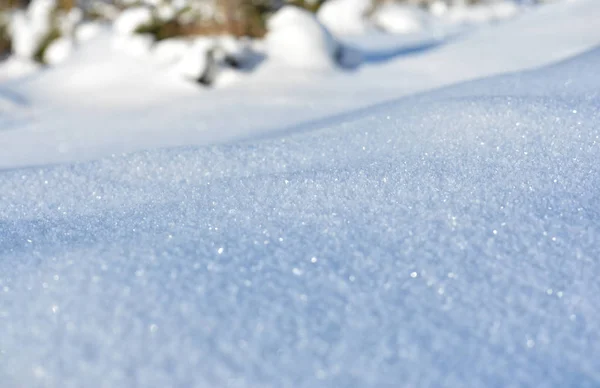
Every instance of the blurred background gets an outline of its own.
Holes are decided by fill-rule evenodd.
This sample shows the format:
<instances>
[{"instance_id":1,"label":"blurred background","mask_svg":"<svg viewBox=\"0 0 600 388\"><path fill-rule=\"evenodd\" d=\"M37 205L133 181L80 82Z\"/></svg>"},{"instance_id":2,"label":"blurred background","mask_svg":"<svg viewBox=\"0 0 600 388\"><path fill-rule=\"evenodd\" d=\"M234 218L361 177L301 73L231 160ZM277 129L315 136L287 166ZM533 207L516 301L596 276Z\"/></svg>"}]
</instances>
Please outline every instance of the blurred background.
<instances>
[{"instance_id":1,"label":"blurred background","mask_svg":"<svg viewBox=\"0 0 600 388\"><path fill-rule=\"evenodd\" d=\"M267 55L280 59L293 67L327 67L333 64L342 68L355 68L361 63L365 50L356 50L366 39L347 39L348 44L339 44L337 37L369 37L387 35L410 37L420 48L425 41L442 40L483 23L492 23L511 18L542 0L247 0L0 0L0 60L13 59L12 66L4 66L0 80L23 69L38 65L51 66L63 62L78 48L103 31L109 30L120 38L121 47L132 54L151 51L156 62L163 65L177 64L177 72L182 76L207 85L215 83L217 68L252 69ZM260 42L269 34L268 50Z\"/></svg>"}]
</instances>

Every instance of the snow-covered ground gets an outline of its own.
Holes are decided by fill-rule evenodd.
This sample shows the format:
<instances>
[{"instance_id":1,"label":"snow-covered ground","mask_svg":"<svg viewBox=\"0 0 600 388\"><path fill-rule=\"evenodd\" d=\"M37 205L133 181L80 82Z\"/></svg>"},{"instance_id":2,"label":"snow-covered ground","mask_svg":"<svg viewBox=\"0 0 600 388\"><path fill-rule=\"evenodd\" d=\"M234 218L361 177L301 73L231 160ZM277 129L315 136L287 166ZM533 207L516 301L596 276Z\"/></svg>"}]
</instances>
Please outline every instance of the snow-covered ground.
<instances>
[{"instance_id":1,"label":"snow-covered ground","mask_svg":"<svg viewBox=\"0 0 600 388\"><path fill-rule=\"evenodd\" d=\"M599 1L581 0L545 6L509 22L485 28L424 51L367 64L357 71L309 74L267 64L234 85L203 91L124 56L101 60L111 42L104 36L61 65L0 84L0 267L0 381L7 387L403 387L560 386L594 387L600 385L600 282L600 196L600 50Z\"/></svg>"}]
</instances>

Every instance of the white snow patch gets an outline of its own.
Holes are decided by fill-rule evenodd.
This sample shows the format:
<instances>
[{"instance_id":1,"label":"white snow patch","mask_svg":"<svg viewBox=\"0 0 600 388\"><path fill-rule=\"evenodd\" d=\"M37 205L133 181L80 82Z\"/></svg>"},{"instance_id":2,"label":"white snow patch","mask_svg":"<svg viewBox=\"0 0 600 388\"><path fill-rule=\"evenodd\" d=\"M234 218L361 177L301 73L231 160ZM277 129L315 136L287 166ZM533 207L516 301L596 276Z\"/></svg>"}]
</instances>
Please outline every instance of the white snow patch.
<instances>
[{"instance_id":1,"label":"white snow patch","mask_svg":"<svg viewBox=\"0 0 600 388\"><path fill-rule=\"evenodd\" d=\"M175 73L191 80L197 80L207 73L212 60L211 58L215 45L214 39L210 38L197 38L193 43L186 51L180 61L176 65L174 69Z\"/></svg>"},{"instance_id":2,"label":"white snow patch","mask_svg":"<svg viewBox=\"0 0 600 388\"><path fill-rule=\"evenodd\" d=\"M368 32L371 28L366 21L366 17L373 5L372 0L329 0L321 6L317 14L319 21L330 31L336 35L358 35Z\"/></svg>"},{"instance_id":3,"label":"white snow patch","mask_svg":"<svg viewBox=\"0 0 600 388\"><path fill-rule=\"evenodd\" d=\"M155 62L160 65L169 65L180 61L190 49L191 43L188 39L176 38L170 38L155 43L152 48L152 56Z\"/></svg>"},{"instance_id":4,"label":"white snow patch","mask_svg":"<svg viewBox=\"0 0 600 388\"><path fill-rule=\"evenodd\" d=\"M101 23L95 22L84 22L76 27L75 32L75 38L77 42L82 43L86 42L96 37L103 31L104 27Z\"/></svg>"},{"instance_id":5,"label":"white snow patch","mask_svg":"<svg viewBox=\"0 0 600 388\"><path fill-rule=\"evenodd\" d=\"M415 6L405 5L394 3L385 3L376 9L372 15L371 19L375 25L388 32L401 34L421 32L428 28L432 21L432 16L427 12Z\"/></svg>"},{"instance_id":6,"label":"white snow patch","mask_svg":"<svg viewBox=\"0 0 600 388\"><path fill-rule=\"evenodd\" d=\"M135 34L131 35L115 35L113 38L113 44L116 49L120 50L128 55L135 57L145 57L149 55L152 46L154 41L154 37L149 34Z\"/></svg>"},{"instance_id":7,"label":"white snow patch","mask_svg":"<svg viewBox=\"0 0 600 388\"><path fill-rule=\"evenodd\" d=\"M149 7L141 6L129 8L120 13L120 14L114 22L114 28L117 33L124 35L132 35L138 28L151 22L153 18L152 11Z\"/></svg>"},{"instance_id":8,"label":"white snow patch","mask_svg":"<svg viewBox=\"0 0 600 388\"><path fill-rule=\"evenodd\" d=\"M56 65L65 61L73 50L74 46L73 39L65 37L61 37L51 42L44 52L44 62L49 65Z\"/></svg>"},{"instance_id":9,"label":"white snow patch","mask_svg":"<svg viewBox=\"0 0 600 388\"><path fill-rule=\"evenodd\" d=\"M448 22L456 24L470 24L477 25L491 22L495 22L509 19L515 16L519 13L519 7L515 2L506 0L488 3L476 4L475 5L467 6L466 5L449 7L448 10L440 15L442 19Z\"/></svg>"},{"instance_id":10,"label":"white snow patch","mask_svg":"<svg viewBox=\"0 0 600 388\"><path fill-rule=\"evenodd\" d=\"M37 63L29 59L19 57L14 55L1 62L0 60L0 83L5 81L17 79L27 75L32 74L39 70L41 66Z\"/></svg>"}]
</instances>

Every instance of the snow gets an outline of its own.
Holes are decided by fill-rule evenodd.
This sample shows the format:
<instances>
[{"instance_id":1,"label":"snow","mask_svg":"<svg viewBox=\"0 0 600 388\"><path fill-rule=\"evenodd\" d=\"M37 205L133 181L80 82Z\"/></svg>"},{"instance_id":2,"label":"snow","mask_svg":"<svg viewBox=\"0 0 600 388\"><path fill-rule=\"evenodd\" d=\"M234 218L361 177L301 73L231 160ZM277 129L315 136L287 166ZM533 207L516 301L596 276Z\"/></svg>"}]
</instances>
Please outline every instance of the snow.
<instances>
[{"instance_id":1,"label":"snow","mask_svg":"<svg viewBox=\"0 0 600 388\"><path fill-rule=\"evenodd\" d=\"M599 245L600 133L600 39L593 21L600 10L597 0L554 4L426 51L366 64L355 72L301 73L265 64L243 82L223 89L205 90L164 73L160 68L114 50L111 34L100 34L59 66L0 84L0 231L0 379L6 387L365 387L598 386L600 375ZM275 68L283 78L271 77Z\"/></svg>"},{"instance_id":2,"label":"snow","mask_svg":"<svg viewBox=\"0 0 600 388\"><path fill-rule=\"evenodd\" d=\"M88 163L4 172L1 180L3 244L1 309L4 325L0 346L6 359L1 371L17 386L262 386L448 386L593 386L598 380L598 291L598 199L598 99L600 52L596 51L559 66L475 82L370 109L296 135L227 145L146 152Z\"/></svg>"},{"instance_id":3,"label":"snow","mask_svg":"<svg viewBox=\"0 0 600 388\"><path fill-rule=\"evenodd\" d=\"M472 6L466 6L466 5L448 8L446 12L438 11L441 15L443 20L451 23L462 24L481 24L500 21L515 17L519 11L519 7L514 1L506 0L501 0L488 3L477 4Z\"/></svg>"},{"instance_id":4,"label":"snow","mask_svg":"<svg viewBox=\"0 0 600 388\"><path fill-rule=\"evenodd\" d=\"M169 39L166 39L155 43L152 49L152 56L157 63L163 65L167 65L175 63L181 60L188 51L189 51L191 43L188 39L173 38Z\"/></svg>"},{"instance_id":5,"label":"snow","mask_svg":"<svg viewBox=\"0 0 600 388\"><path fill-rule=\"evenodd\" d=\"M376 9L371 17L375 25L391 33L401 34L421 32L429 27L428 24L433 22L432 17L429 13L415 6L405 5L394 3L385 3Z\"/></svg>"},{"instance_id":6,"label":"snow","mask_svg":"<svg viewBox=\"0 0 600 388\"><path fill-rule=\"evenodd\" d=\"M67 37L63 37L53 40L46 49L44 53L44 63L51 65L56 65L65 61L71 53L73 49L74 44L72 39Z\"/></svg>"},{"instance_id":7,"label":"snow","mask_svg":"<svg viewBox=\"0 0 600 388\"><path fill-rule=\"evenodd\" d=\"M20 58L15 56L13 56L0 63L0 82L18 79L25 76L33 73L39 70L40 65L36 63L29 59Z\"/></svg>"},{"instance_id":8,"label":"snow","mask_svg":"<svg viewBox=\"0 0 600 388\"><path fill-rule=\"evenodd\" d=\"M150 55L152 46L154 42L154 37L150 34L134 34L130 35L117 35L113 37L113 47L118 50L119 50L124 54L133 57L139 57L140 61L147 58Z\"/></svg>"},{"instance_id":9,"label":"snow","mask_svg":"<svg viewBox=\"0 0 600 388\"><path fill-rule=\"evenodd\" d=\"M285 6L274 14L268 22L268 34L266 38L267 53L272 60L289 67L307 70L332 70L335 66L335 54L338 48L338 44L326 28L308 11L292 6Z\"/></svg>"},{"instance_id":10,"label":"snow","mask_svg":"<svg viewBox=\"0 0 600 388\"><path fill-rule=\"evenodd\" d=\"M320 22L330 31L337 36L352 35L359 35L368 32L371 28L366 21L365 17L373 4L368 0L330 0L323 4L318 11L317 16Z\"/></svg>"},{"instance_id":11,"label":"snow","mask_svg":"<svg viewBox=\"0 0 600 388\"><path fill-rule=\"evenodd\" d=\"M32 58L36 52L39 46L41 41L50 30L49 19L50 9L46 10L48 14L41 14L46 9L36 4L40 3L46 7L46 2L37 0L31 3L33 5L30 12L19 10L15 11L11 19L10 27L12 39L12 49L15 55L24 58Z\"/></svg>"},{"instance_id":12,"label":"snow","mask_svg":"<svg viewBox=\"0 0 600 388\"><path fill-rule=\"evenodd\" d=\"M207 38L198 38L185 53L181 60L177 63L175 71L182 76L193 80L197 80L207 73L211 64L211 59L215 44L213 39Z\"/></svg>"},{"instance_id":13,"label":"snow","mask_svg":"<svg viewBox=\"0 0 600 388\"><path fill-rule=\"evenodd\" d=\"M74 34L77 41L81 43L87 42L96 37L102 32L102 24L95 22L83 22L76 27Z\"/></svg>"},{"instance_id":14,"label":"snow","mask_svg":"<svg viewBox=\"0 0 600 388\"><path fill-rule=\"evenodd\" d=\"M151 22L153 18L152 12L150 8L142 6L128 8L119 14L114 23L114 29L119 33L123 35L132 35L138 28Z\"/></svg>"},{"instance_id":15,"label":"snow","mask_svg":"<svg viewBox=\"0 0 600 388\"><path fill-rule=\"evenodd\" d=\"M11 14L9 27L13 54L22 60L33 59L49 36L56 30L60 37L51 42L43 54L43 58L46 64L55 65L65 61L72 50L73 43L71 38L77 25L83 17L81 10L74 9L66 13L57 10L56 0L33 0L25 10L17 10Z\"/></svg>"},{"instance_id":16,"label":"snow","mask_svg":"<svg viewBox=\"0 0 600 388\"><path fill-rule=\"evenodd\" d=\"M266 133L277 132L367 106L461 81L540 66L567 58L600 45L596 24L596 1L580 1L548 5L522 15L516 19L446 41L440 41L426 35L420 44L420 37L390 36L345 37L342 44L357 46L365 55L366 64L352 72L339 71L325 75L277 66L268 59L234 86L204 94L194 85L176 77L143 57L139 59L113 47L111 35L105 33L79 48L68 62L21 81L9 82L0 86L33 103L20 110L19 117L29 117L17 127L5 126L0 131L0 143L6 147L0 154L0 166L5 168L92 159L149 148L201 144L237 140ZM58 84L62 93L54 93ZM0 74L5 74L0 62ZM25 148L31 152L21 152Z\"/></svg>"}]
</instances>

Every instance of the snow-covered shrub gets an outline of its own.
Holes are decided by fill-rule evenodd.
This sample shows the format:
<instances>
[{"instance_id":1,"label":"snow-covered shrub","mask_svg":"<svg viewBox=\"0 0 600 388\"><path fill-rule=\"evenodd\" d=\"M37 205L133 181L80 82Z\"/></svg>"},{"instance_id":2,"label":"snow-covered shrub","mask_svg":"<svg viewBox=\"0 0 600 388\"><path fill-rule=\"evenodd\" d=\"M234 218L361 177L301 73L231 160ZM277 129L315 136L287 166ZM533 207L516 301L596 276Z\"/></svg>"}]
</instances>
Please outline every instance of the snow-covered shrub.
<instances>
[{"instance_id":1,"label":"snow-covered shrub","mask_svg":"<svg viewBox=\"0 0 600 388\"><path fill-rule=\"evenodd\" d=\"M223 69L247 69L253 67L260 58L240 36L252 35L235 22L239 20L239 12L228 16L222 1L210 2L203 0L174 1L160 0L145 0L144 4L137 3L123 10L114 20L113 27L116 36L115 44L129 53L146 54L153 62L182 77L207 85L212 85ZM230 34L234 29L236 34Z\"/></svg>"},{"instance_id":2,"label":"snow-covered shrub","mask_svg":"<svg viewBox=\"0 0 600 388\"><path fill-rule=\"evenodd\" d=\"M266 37L267 51L269 58L288 67L310 70L329 70L338 66L355 68L362 60L359 52L345 47L339 44L326 27L321 24L315 15L303 9L293 6L285 6L276 13L268 22L268 33Z\"/></svg>"},{"instance_id":3,"label":"snow-covered shrub","mask_svg":"<svg viewBox=\"0 0 600 388\"><path fill-rule=\"evenodd\" d=\"M285 2L286 5L292 5L297 7L302 8L311 12L316 13L320 8L326 1L327 0L290 0ZM275 7L278 8L280 7Z\"/></svg>"},{"instance_id":4,"label":"snow-covered shrub","mask_svg":"<svg viewBox=\"0 0 600 388\"><path fill-rule=\"evenodd\" d=\"M120 0L113 9L102 4L93 8L99 10L109 18L116 19L115 26L120 32L129 32L133 30L139 33L147 33L153 35L157 41L176 37L191 36L203 36L226 35L256 37L261 37L266 33L265 25L266 19L275 8L272 2L281 0L146 0L138 1ZM115 12L115 8L120 11Z\"/></svg>"},{"instance_id":5,"label":"snow-covered shrub","mask_svg":"<svg viewBox=\"0 0 600 388\"><path fill-rule=\"evenodd\" d=\"M270 18L267 25L269 31L266 37L267 51L270 58L290 67L315 70L332 69L335 65L335 56L338 44L329 32L316 18L312 13L294 6L285 6Z\"/></svg>"},{"instance_id":6,"label":"snow-covered shrub","mask_svg":"<svg viewBox=\"0 0 600 388\"><path fill-rule=\"evenodd\" d=\"M67 9L63 8L65 2L60 3L54 0L32 0L27 9L14 11L11 16L8 31L11 41L11 49L14 54L22 58L33 59L42 63L56 63L64 59L70 51L73 45L72 37L76 26L82 18L82 13L80 9L76 8ZM47 52L60 37L61 41L51 49L48 57L46 56Z\"/></svg>"}]
</instances>

